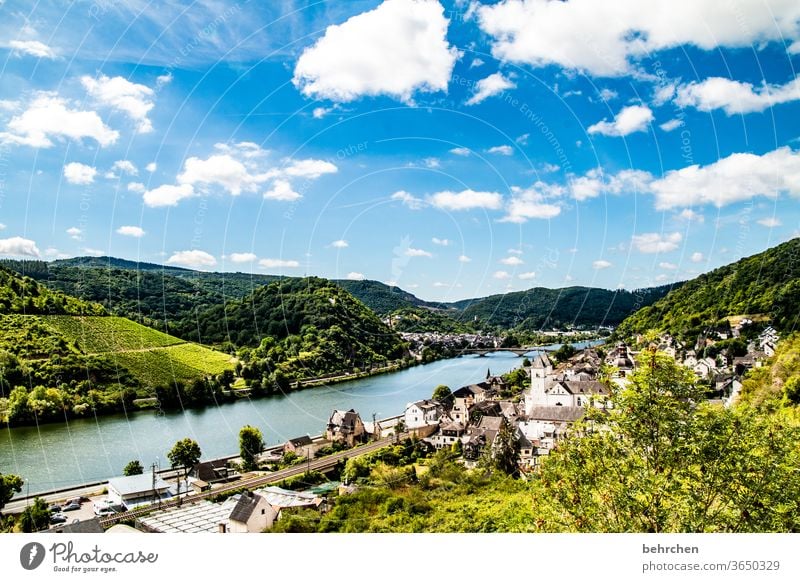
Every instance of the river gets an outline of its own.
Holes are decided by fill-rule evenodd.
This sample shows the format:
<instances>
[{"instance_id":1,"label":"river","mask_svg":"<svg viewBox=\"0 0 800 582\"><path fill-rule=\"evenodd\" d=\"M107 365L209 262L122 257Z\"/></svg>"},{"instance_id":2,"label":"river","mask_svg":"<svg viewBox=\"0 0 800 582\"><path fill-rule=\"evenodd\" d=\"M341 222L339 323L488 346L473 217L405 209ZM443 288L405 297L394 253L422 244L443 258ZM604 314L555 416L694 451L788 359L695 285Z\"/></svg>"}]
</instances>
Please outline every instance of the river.
<instances>
[{"instance_id":1,"label":"river","mask_svg":"<svg viewBox=\"0 0 800 582\"><path fill-rule=\"evenodd\" d=\"M483 357L465 356L414 367L397 372L342 383L297 391L287 396L274 396L251 400L247 399L214 407L162 414L149 411L73 420L30 427L0 429L0 472L21 475L26 484L23 494L55 489L119 476L128 461L138 458L146 468L155 462L162 468L170 466L165 454L176 440L190 436L199 443L204 459L226 456L238 452L238 434L241 427L248 424L258 427L262 432L267 445L276 445L296 436L322 434L332 409L356 409L365 421L371 421L373 412L380 418L401 414L407 403L430 397L435 385L446 384L453 389L482 380L490 368L493 374L501 374L519 366L523 359L511 353L497 352Z\"/></svg>"}]
</instances>

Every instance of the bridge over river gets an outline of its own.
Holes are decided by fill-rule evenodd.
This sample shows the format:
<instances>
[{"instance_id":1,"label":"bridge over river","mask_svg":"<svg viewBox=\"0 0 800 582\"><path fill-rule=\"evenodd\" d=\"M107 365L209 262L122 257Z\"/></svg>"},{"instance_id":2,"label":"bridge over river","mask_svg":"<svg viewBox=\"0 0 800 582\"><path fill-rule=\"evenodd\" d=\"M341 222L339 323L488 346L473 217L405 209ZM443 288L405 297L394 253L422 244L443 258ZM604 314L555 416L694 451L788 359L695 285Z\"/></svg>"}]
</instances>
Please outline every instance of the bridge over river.
<instances>
[{"instance_id":1,"label":"bridge over river","mask_svg":"<svg viewBox=\"0 0 800 582\"><path fill-rule=\"evenodd\" d=\"M473 354L477 354L480 358L490 353L501 352L506 352L513 353L520 357L521 357L534 352L551 352L556 351L553 347L532 346L524 346L516 348L466 348L461 350L461 355Z\"/></svg>"}]
</instances>

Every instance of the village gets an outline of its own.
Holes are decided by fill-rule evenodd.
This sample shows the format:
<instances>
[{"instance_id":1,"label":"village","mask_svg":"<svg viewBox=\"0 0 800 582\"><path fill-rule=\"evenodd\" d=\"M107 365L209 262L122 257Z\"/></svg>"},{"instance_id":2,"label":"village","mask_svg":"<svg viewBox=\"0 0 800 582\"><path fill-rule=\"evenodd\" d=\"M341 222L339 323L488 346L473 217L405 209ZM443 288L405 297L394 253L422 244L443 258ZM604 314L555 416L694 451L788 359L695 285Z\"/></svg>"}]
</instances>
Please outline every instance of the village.
<instances>
[{"instance_id":1,"label":"village","mask_svg":"<svg viewBox=\"0 0 800 582\"><path fill-rule=\"evenodd\" d=\"M489 369L484 380L452 390L440 387L434 397L409 403L401 415L382 419L363 419L357 410L333 410L322 435L292 438L281 445L263 450L257 458L259 471L244 472L236 456L196 463L183 476L180 471L141 474L109 479L103 494L67 500L75 511L70 521L52 525L51 532L151 532L222 533L259 532L268 530L283 516L299 510L328 511L332 495L345 495L358 489L358 483L347 483L347 479L308 483L304 478L342 465L348 460L410 438L433 452L444 449L457 452L466 467L474 467L504 444L503 431L512 433L519 474L525 479L591 407L608 408L612 388L625 387L636 366L638 352L622 341L611 347L588 347L557 363L556 356L540 351L515 371L524 375L525 389L510 386L506 376L493 375ZM741 337L738 330L752 322L744 320L728 330L711 330L690 347L665 334L658 338L657 349L693 371L698 381L707 384L709 400L729 407L741 389L743 375L773 354L780 335L770 326L746 344L746 353L731 348L731 340Z\"/></svg>"}]
</instances>

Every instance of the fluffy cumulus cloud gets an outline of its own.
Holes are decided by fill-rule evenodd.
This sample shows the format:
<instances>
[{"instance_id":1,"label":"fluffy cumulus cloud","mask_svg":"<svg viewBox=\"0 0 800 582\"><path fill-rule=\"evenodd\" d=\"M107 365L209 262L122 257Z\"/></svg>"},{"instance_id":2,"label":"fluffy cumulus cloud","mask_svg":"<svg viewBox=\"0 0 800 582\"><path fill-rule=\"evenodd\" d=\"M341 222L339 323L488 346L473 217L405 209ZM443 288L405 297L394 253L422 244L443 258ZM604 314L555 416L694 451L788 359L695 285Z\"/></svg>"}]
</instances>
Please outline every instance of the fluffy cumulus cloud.
<instances>
[{"instance_id":1,"label":"fluffy cumulus cloud","mask_svg":"<svg viewBox=\"0 0 800 582\"><path fill-rule=\"evenodd\" d=\"M479 26L493 38L492 53L499 59L541 67L553 64L566 68L583 71L596 76L616 76L632 73L636 60L659 50L688 45L709 51L721 47L747 47L771 40L797 39L798 33L797 22L800 17L800 4L793 0L768 0L721 5L715 0L651 0L644 11L640 0L569 0L561 2L546 0L504 0L498 3L481 5L477 10Z\"/></svg>"},{"instance_id":2,"label":"fluffy cumulus cloud","mask_svg":"<svg viewBox=\"0 0 800 582\"><path fill-rule=\"evenodd\" d=\"M96 168L77 162L72 162L65 165L63 169L63 174L68 183L78 185L87 185L93 183L95 177L97 173Z\"/></svg>"},{"instance_id":3,"label":"fluffy cumulus cloud","mask_svg":"<svg viewBox=\"0 0 800 582\"><path fill-rule=\"evenodd\" d=\"M493 278L501 280L503 280L511 278L511 274L506 271L502 270L498 270L493 273Z\"/></svg>"},{"instance_id":4,"label":"fluffy cumulus cloud","mask_svg":"<svg viewBox=\"0 0 800 582\"><path fill-rule=\"evenodd\" d=\"M53 93L41 92L36 94L23 113L14 116L8 123L6 131L0 132L0 143L20 144L38 148L48 148L54 146L53 139L72 139L76 140L91 139L103 147L109 146L117 141L120 133L108 127L96 112L73 109L66 100Z\"/></svg>"},{"instance_id":5,"label":"fluffy cumulus cloud","mask_svg":"<svg viewBox=\"0 0 800 582\"><path fill-rule=\"evenodd\" d=\"M357 272L349 272L346 277L347 280L350 280L361 281L365 279L365 275L363 273Z\"/></svg>"},{"instance_id":6,"label":"fluffy cumulus cloud","mask_svg":"<svg viewBox=\"0 0 800 582\"><path fill-rule=\"evenodd\" d=\"M606 174L596 167L579 177L571 177L568 183L568 189L570 194L575 200L582 201L600 196L602 194L612 194L616 195L628 193L638 193L648 191L649 185L653 177L647 172L639 170L623 170L615 174Z\"/></svg>"},{"instance_id":7,"label":"fluffy cumulus cloud","mask_svg":"<svg viewBox=\"0 0 800 582\"><path fill-rule=\"evenodd\" d=\"M143 199L146 206L153 207L175 206L182 200L193 197L196 194L192 186L188 184L175 185L165 184L150 190L146 190L143 194Z\"/></svg>"},{"instance_id":8,"label":"fluffy cumulus cloud","mask_svg":"<svg viewBox=\"0 0 800 582\"><path fill-rule=\"evenodd\" d=\"M694 107L701 111L710 111L721 108L727 115L743 114L762 111L772 106L793 101L800 100L800 78L796 78L783 85L770 85L765 83L759 87L755 87L750 83L736 81L720 77L712 77L700 82L694 82L679 88L674 102L683 107Z\"/></svg>"},{"instance_id":9,"label":"fluffy cumulus cloud","mask_svg":"<svg viewBox=\"0 0 800 582\"><path fill-rule=\"evenodd\" d=\"M649 123L653 121L654 117L652 112L647 106L637 105L633 105L624 108L614 117L613 121L604 120L588 127L588 134L599 134L610 136L623 137L633 133L643 131L647 129Z\"/></svg>"},{"instance_id":10,"label":"fluffy cumulus cloud","mask_svg":"<svg viewBox=\"0 0 800 582\"><path fill-rule=\"evenodd\" d=\"M17 57L18 56L26 55L41 58L53 59L57 56L55 51L49 46L39 41L33 40L13 40L9 42L9 46Z\"/></svg>"},{"instance_id":11,"label":"fluffy cumulus cloud","mask_svg":"<svg viewBox=\"0 0 800 582\"><path fill-rule=\"evenodd\" d=\"M441 4L436 0L387 0L374 9L352 17L340 25L331 25L317 42L302 53L295 67L293 83L308 97L328 99L339 102L349 102L364 96L387 95L403 101L410 101L415 91L433 92L446 90L458 52L456 48L449 46L446 36L448 22Z\"/></svg>"},{"instance_id":12,"label":"fluffy cumulus cloud","mask_svg":"<svg viewBox=\"0 0 800 582\"><path fill-rule=\"evenodd\" d=\"M525 272L520 274L519 273L518 278L521 280L530 280L535 279L537 273L533 272Z\"/></svg>"},{"instance_id":13,"label":"fluffy cumulus cloud","mask_svg":"<svg viewBox=\"0 0 800 582\"><path fill-rule=\"evenodd\" d=\"M129 175L133 176L138 175L138 170L134 164L128 160L117 160L112 166L111 171Z\"/></svg>"},{"instance_id":14,"label":"fluffy cumulus cloud","mask_svg":"<svg viewBox=\"0 0 800 582\"><path fill-rule=\"evenodd\" d=\"M290 182L283 179L279 179L274 181L270 188L265 191L263 195L265 199L280 201L295 201L303 197L302 195L294 190Z\"/></svg>"},{"instance_id":15,"label":"fluffy cumulus cloud","mask_svg":"<svg viewBox=\"0 0 800 582\"><path fill-rule=\"evenodd\" d=\"M502 196L497 192L477 191L468 189L459 192L447 191L443 191L437 192L430 196L429 202L435 207L444 210L454 211L478 209L499 209L502 205Z\"/></svg>"},{"instance_id":16,"label":"fluffy cumulus cloud","mask_svg":"<svg viewBox=\"0 0 800 582\"><path fill-rule=\"evenodd\" d=\"M81 229L77 227L71 227L66 230L66 232L70 237L71 238L75 240L81 240L82 236L82 229Z\"/></svg>"},{"instance_id":17,"label":"fluffy cumulus cloud","mask_svg":"<svg viewBox=\"0 0 800 582\"><path fill-rule=\"evenodd\" d=\"M400 190L394 193L390 197L391 200L399 201L412 210L418 210L424 206L424 201L408 192Z\"/></svg>"},{"instance_id":18,"label":"fluffy cumulus cloud","mask_svg":"<svg viewBox=\"0 0 800 582\"><path fill-rule=\"evenodd\" d=\"M684 123L682 120L675 118L670 120L659 125L660 129L665 132L670 132L682 126Z\"/></svg>"},{"instance_id":19,"label":"fluffy cumulus cloud","mask_svg":"<svg viewBox=\"0 0 800 582\"><path fill-rule=\"evenodd\" d=\"M248 252L241 253L231 253L227 258L232 262L237 264L248 263L255 261L257 257L254 253Z\"/></svg>"},{"instance_id":20,"label":"fluffy cumulus cloud","mask_svg":"<svg viewBox=\"0 0 800 582\"><path fill-rule=\"evenodd\" d=\"M176 252L167 259L167 264L182 266L197 269L209 268L214 267L217 263L216 259L210 254L204 251L198 250L188 250Z\"/></svg>"},{"instance_id":21,"label":"fluffy cumulus cloud","mask_svg":"<svg viewBox=\"0 0 800 582\"><path fill-rule=\"evenodd\" d=\"M436 245L443 246L449 246L452 242L448 239L442 239L437 237L433 237L432 239L432 243Z\"/></svg>"},{"instance_id":22,"label":"fluffy cumulus cloud","mask_svg":"<svg viewBox=\"0 0 800 582\"><path fill-rule=\"evenodd\" d=\"M471 262L472 259L468 256L462 254L458 257L458 261L462 263L467 263Z\"/></svg>"},{"instance_id":23,"label":"fluffy cumulus cloud","mask_svg":"<svg viewBox=\"0 0 800 582\"><path fill-rule=\"evenodd\" d=\"M757 220L757 223L768 228L775 228L781 226L782 222L778 219L774 217L770 217Z\"/></svg>"},{"instance_id":24,"label":"fluffy cumulus cloud","mask_svg":"<svg viewBox=\"0 0 800 582\"><path fill-rule=\"evenodd\" d=\"M706 166L694 165L667 172L663 178L654 181L649 186L655 197L656 205L659 210L710 204L720 207L759 196L774 198L783 193L800 197L800 153L786 146L762 155L747 153L735 153Z\"/></svg>"},{"instance_id":25,"label":"fluffy cumulus cloud","mask_svg":"<svg viewBox=\"0 0 800 582\"><path fill-rule=\"evenodd\" d=\"M691 256L691 261L694 263L698 263L702 262L705 258L703 253L699 252L694 252Z\"/></svg>"},{"instance_id":26,"label":"fluffy cumulus cloud","mask_svg":"<svg viewBox=\"0 0 800 582\"><path fill-rule=\"evenodd\" d=\"M266 268L296 268L300 266L299 262L295 260L291 260L268 258L259 260L259 266Z\"/></svg>"},{"instance_id":27,"label":"fluffy cumulus cloud","mask_svg":"<svg viewBox=\"0 0 800 582\"><path fill-rule=\"evenodd\" d=\"M613 264L607 260L599 259L592 262L592 268L596 270L602 270L610 268Z\"/></svg>"},{"instance_id":28,"label":"fluffy cumulus cloud","mask_svg":"<svg viewBox=\"0 0 800 582\"><path fill-rule=\"evenodd\" d=\"M517 256L511 256L500 259L500 263L510 266L518 266L524 264L524 261Z\"/></svg>"},{"instance_id":29,"label":"fluffy cumulus cloud","mask_svg":"<svg viewBox=\"0 0 800 582\"><path fill-rule=\"evenodd\" d=\"M27 239L18 236L5 239L0 239L0 255L31 257L40 257L40 252L36 244L33 240Z\"/></svg>"},{"instance_id":30,"label":"fluffy cumulus cloud","mask_svg":"<svg viewBox=\"0 0 800 582\"><path fill-rule=\"evenodd\" d=\"M659 267L665 270L676 270L678 269L678 265L668 262L659 262Z\"/></svg>"},{"instance_id":31,"label":"fluffy cumulus cloud","mask_svg":"<svg viewBox=\"0 0 800 582\"><path fill-rule=\"evenodd\" d=\"M510 89L516 88L515 84L498 72L491 75L478 81L475 86L475 90L472 96L466 101L466 105L475 105L480 103L490 97L501 93Z\"/></svg>"},{"instance_id":32,"label":"fluffy cumulus cloud","mask_svg":"<svg viewBox=\"0 0 800 582\"><path fill-rule=\"evenodd\" d=\"M449 150L449 152L455 155L465 157L470 155L472 151L468 148L464 147L457 147Z\"/></svg>"},{"instance_id":33,"label":"fluffy cumulus cloud","mask_svg":"<svg viewBox=\"0 0 800 582\"><path fill-rule=\"evenodd\" d=\"M559 215L561 211L560 205L553 200L563 195L564 190L561 186L549 184L539 181L529 188L524 189L517 187L512 187L512 197L506 208L506 215L500 220L504 222L523 223L530 219L551 219Z\"/></svg>"},{"instance_id":34,"label":"fluffy cumulus cloud","mask_svg":"<svg viewBox=\"0 0 800 582\"><path fill-rule=\"evenodd\" d=\"M487 149L487 153L500 155L509 156L513 155L513 148L508 145L500 145L498 146L494 146Z\"/></svg>"},{"instance_id":35,"label":"fluffy cumulus cloud","mask_svg":"<svg viewBox=\"0 0 800 582\"><path fill-rule=\"evenodd\" d=\"M141 238L146 234L144 230L140 227L136 226L120 226L116 232L121 235L126 236L137 238Z\"/></svg>"},{"instance_id":36,"label":"fluffy cumulus cloud","mask_svg":"<svg viewBox=\"0 0 800 582\"><path fill-rule=\"evenodd\" d=\"M408 247L405 251L405 255L409 257L422 257L429 258L433 257L432 253L424 250L412 247Z\"/></svg>"},{"instance_id":37,"label":"fluffy cumulus cloud","mask_svg":"<svg viewBox=\"0 0 800 582\"><path fill-rule=\"evenodd\" d=\"M152 98L154 93L152 89L144 85L130 82L122 76L112 77L101 75L96 78L85 76L81 77L81 82L86 91L98 104L121 112L136 123L138 133L148 133L152 131L153 127L148 115L154 105Z\"/></svg>"},{"instance_id":38,"label":"fluffy cumulus cloud","mask_svg":"<svg viewBox=\"0 0 800 582\"><path fill-rule=\"evenodd\" d=\"M331 247L340 249L349 247L349 243L347 241L343 239L333 241L330 245Z\"/></svg>"},{"instance_id":39,"label":"fluffy cumulus cloud","mask_svg":"<svg viewBox=\"0 0 800 582\"><path fill-rule=\"evenodd\" d=\"M632 242L633 246L642 253L661 253L670 252L676 250L682 240L682 235L679 231L667 234L657 233L646 233L632 236Z\"/></svg>"},{"instance_id":40,"label":"fluffy cumulus cloud","mask_svg":"<svg viewBox=\"0 0 800 582\"><path fill-rule=\"evenodd\" d=\"M149 206L164 206L177 204L180 200L196 195L196 190L205 191L220 189L234 196L247 192L255 192L268 183L268 187L263 193L264 198L279 201L295 201L303 196L293 188L292 179L315 180L326 174L338 172L337 166L331 162L315 159L285 159L281 164L271 165L267 163L269 153L256 144L249 142L241 142L234 144L215 144L215 153L204 158L194 156L187 159L176 179L177 185L164 185L145 193L145 203Z\"/></svg>"}]
</instances>

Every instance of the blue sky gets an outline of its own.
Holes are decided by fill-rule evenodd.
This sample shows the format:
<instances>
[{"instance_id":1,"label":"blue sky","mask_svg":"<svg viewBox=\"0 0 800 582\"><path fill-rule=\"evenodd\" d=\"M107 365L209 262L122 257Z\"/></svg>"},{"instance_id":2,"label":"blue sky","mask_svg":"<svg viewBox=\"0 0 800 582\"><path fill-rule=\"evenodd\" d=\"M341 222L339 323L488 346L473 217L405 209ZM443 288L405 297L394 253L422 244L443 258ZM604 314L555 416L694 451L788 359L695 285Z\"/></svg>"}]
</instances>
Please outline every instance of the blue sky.
<instances>
[{"instance_id":1,"label":"blue sky","mask_svg":"<svg viewBox=\"0 0 800 582\"><path fill-rule=\"evenodd\" d=\"M0 255L44 259L97 254L204 269L375 279L396 284L428 300L452 300L538 286L585 285L632 289L688 278L797 236L800 225L800 85L794 65L800 64L800 5L786 0L735 0L721 8L714 1L654 2L646 12L633 0L588 1L505 0L500 2L405 0L334 2L152 2L128 0L63 3L0 1Z\"/></svg>"}]
</instances>

